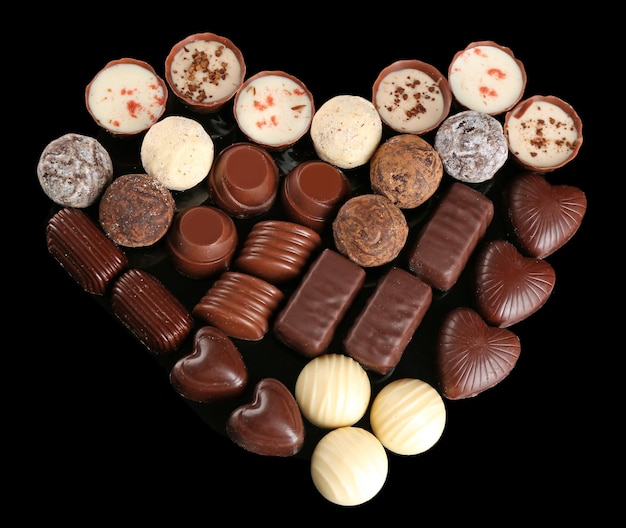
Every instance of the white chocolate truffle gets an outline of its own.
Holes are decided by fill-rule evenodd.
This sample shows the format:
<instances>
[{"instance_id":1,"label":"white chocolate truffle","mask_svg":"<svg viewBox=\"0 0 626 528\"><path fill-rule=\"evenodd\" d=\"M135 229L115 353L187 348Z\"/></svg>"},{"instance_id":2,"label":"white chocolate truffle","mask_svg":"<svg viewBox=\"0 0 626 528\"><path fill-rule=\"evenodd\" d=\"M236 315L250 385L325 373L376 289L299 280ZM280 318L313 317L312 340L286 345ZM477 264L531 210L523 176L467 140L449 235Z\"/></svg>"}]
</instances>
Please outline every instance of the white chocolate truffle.
<instances>
[{"instance_id":1,"label":"white chocolate truffle","mask_svg":"<svg viewBox=\"0 0 626 528\"><path fill-rule=\"evenodd\" d=\"M305 365L298 376L295 387L295 397L304 416L313 424L319 427L328 429L353 425L364 416L370 401L371 387L367 373L359 363L351 358L342 354L325 354L315 358Z\"/></svg>"},{"instance_id":2,"label":"white chocolate truffle","mask_svg":"<svg viewBox=\"0 0 626 528\"><path fill-rule=\"evenodd\" d=\"M113 163L108 151L95 138L73 133L68 133L50 142L41 153L37 168L38 179L44 193L54 202L65 207L85 208L93 204L101 195L104 190L111 182L113 178Z\"/></svg>"},{"instance_id":3,"label":"white chocolate truffle","mask_svg":"<svg viewBox=\"0 0 626 528\"><path fill-rule=\"evenodd\" d=\"M141 161L146 173L156 178L168 189L176 191L183 191L191 188L198 184L208 175L214 160L214 144L210 136L199 122L192 119L180 116L170 116L155 124L147 131L141 146Z\"/></svg>"},{"instance_id":4,"label":"white chocolate truffle","mask_svg":"<svg viewBox=\"0 0 626 528\"><path fill-rule=\"evenodd\" d=\"M343 169L349 169L361 166L368 162L382 139L382 120L373 103L362 97L353 95L338 95L326 101L316 112L311 123L310 134L317 155L323 160Z\"/></svg>"},{"instance_id":5,"label":"white chocolate truffle","mask_svg":"<svg viewBox=\"0 0 626 528\"><path fill-rule=\"evenodd\" d=\"M490 41L479 41L471 44L464 50L457 53L450 64L448 74L450 88L457 102L466 109L478 111L493 115L498 115L512 108L522 97L526 84L526 76L525 69L521 61L517 60L510 49Z\"/></svg>"},{"instance_id":6,"label":"white chocolate truffle","mask_svg":"<svg viewBox=\"0 0 626 528\"><path fill-rule=\"evenodd\" d=\"M314 485L323 497L335 504L343 506L357 506L369 501L380 492L388 476L388 457L383 445L371 432L358 427L342 427L329 432L320 440L314 449L311 459L311 474Z\"/></svg>"},{"instance_id":7,"label":"white chocolate truffle","mask_svg":"<svg viewBox=\"0 0 626 528\"><path fill-rule=\"evenodd\" d=\"M416 455L424 452L431 448L441 437L446 423L446 410L444 402L440 394L429 384L419 379L403 378L391 382L380 390L373 401L370 413L370 423L374 434L388 450L400 455Z\"/></svg>"}]
</instances>

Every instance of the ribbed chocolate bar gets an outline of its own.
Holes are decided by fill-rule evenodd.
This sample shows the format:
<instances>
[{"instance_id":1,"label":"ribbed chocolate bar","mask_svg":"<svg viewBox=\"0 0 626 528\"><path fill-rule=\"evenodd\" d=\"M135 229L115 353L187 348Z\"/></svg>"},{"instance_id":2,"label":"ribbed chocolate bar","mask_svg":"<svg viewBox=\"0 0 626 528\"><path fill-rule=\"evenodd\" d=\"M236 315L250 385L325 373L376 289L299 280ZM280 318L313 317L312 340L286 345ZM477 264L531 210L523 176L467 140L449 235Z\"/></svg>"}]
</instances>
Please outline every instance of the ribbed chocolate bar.
<instances>
[{"instance_id":1,"label":"ribbed chocolate bar","mask_svg":"<svg viewBox=\"0 0 626 528\"><path fill-rule=\"evenodd\" d=\"M276 337L290 348L309 358L321 355L330 344L341 321L363 285L365 278L365 270L337 252L327 248L315 259L277 317L273 330Z\"/></svg>"},{"instance_id":2,"label":"ribbed chocolate bar","mask_svg":"<svg viewBox=\"0 0 626 528\"><path fill-rule=\"evenodd\" d=\"M478 242L484 235L494 215L494 206L490 199L463 183L454 182L441 199L437 207L420 232L408 256L408 269L433 287L441 291L447 291L457 282Z\"/></svg>"},{"instance_id":3,"label":"ribbed chocolate bar","mask_svg":"<svg viewBox=\"0 0 626 528\"><path fill-rule=\"evenodd\" d=\"M398 267L392 267L379 281L374 291L348 331L343 341L344 350L366 369L384 375L390 372L397 365L414 333L432 302L432 290L430 286L411 273Z\"/></svg>"}]
</instances>

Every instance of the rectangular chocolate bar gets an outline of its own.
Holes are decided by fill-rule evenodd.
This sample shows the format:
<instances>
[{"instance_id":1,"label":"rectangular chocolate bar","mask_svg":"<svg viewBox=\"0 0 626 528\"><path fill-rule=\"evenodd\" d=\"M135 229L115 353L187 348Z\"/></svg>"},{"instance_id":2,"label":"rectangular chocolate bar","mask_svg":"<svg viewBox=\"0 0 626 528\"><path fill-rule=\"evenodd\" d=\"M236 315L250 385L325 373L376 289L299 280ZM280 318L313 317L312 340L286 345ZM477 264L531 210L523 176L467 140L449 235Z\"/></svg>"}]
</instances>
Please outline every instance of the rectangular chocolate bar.
<instances>
[{"instance_id":1,"label":"rectangular chocolate bar","mask_svg":"<svg viewBox=\"0 0 626 528\"><path fill-rule=\"evenodd\" d=\"M463 183L455 182L448 189L418 235L414 245L409 253L408 260L409 270L433 287L441 291L448 291L457 281L479 241L485 234L494 214L494 206L490 199Z\"/></svg>"},{"instance_id":2,"label":"rectangular chocolate bar","mask_svg":"<svg viewBox=\"0 0 626 528\"><path fill-rule=\"evenodd\" d=\"M336 329L359 292L365 280L365 270L344 256L331 249L325 249L313 262L275 320L273 330L276 337L287 346L307 357L316 357L325 352L333 339Z\"/></svg>"},{"instance_id":3,"label":"rectangular chocolate bar","mask_svg":"<svg viewBox=\"0 0 626 528\"><path fill-rule=\"evenodd\" d=\"M378 282L374 291L348 331L343 341L344 350L365 368L383 375L387 374L398 364L408 344L432 302L432 290L430 286L409 271L393 266Z\"/></svg>"}]
</instances>

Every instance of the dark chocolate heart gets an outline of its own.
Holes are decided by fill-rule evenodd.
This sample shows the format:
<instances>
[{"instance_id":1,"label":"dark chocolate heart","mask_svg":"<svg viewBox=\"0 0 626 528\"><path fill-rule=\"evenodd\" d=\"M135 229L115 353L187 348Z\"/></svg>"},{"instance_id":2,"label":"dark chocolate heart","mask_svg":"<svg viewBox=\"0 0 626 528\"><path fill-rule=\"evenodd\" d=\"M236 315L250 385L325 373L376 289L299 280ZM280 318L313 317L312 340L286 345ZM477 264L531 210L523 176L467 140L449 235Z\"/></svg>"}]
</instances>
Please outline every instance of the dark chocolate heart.
<instances>
[{"instance_id":1,"label":"dark chocolate heart","mask_svg":"<svg viewBox=\"0 0 626 528\"><path fill-rule=\"evenodd\" d=\"M444 396L449 399L453 400L473 397L486 390L493 387L509 375L518 360L521 348L519 338L510 330L489 326L474 309L466 307L459 307L449 312L445 318L439 333L437 345L437 368L440 387Z\"/></svg>"},{"instance_id":2,"label":"dark chocolate heart","mask_svg":"<svg viewBox=\"0 0 626 528\"><path fill-rule=\"evenodd\" d=\"M492 240L481 249L476 258L476 288L475 293L477 310L487 323L502 328L508 327L525 319L543 306L550 296L555 284L555 272L551 265L544 260L523 255L514 245L504 240Z\"/></svg>"},{"instance_id":3,"label":"dark chocolate heart","mask_svg":"<svg viewBox=\"0 0 626 528\"><path fill-rule=\"evenodd\" d=\"M230 414L226 426L226 431L230 439L240 446L248 451L261 455L285 457L297 454L304 444L305 430L302 415L294 396L282 382L275 378L262 378L255 387L252 401L237 408Z\"/></svg>"},{"instance_id":4,"label":"dark chocolate heart","mask_svg":"<svg viewBox=\"0 0 626 528\"><path fill-rule=\"evenodd\" d=\"M581 225L587 206L586 196L582 190L574 186L550 184L544 176L534 173L523 173L518 175L511 181L506 193L508 217L513 229L513 233L522 251L529 256L544 258L553 253L571 239Z\"/></svg>"},{"instance_id":5,"label":"dark chocolate heart","mask_svg":"<svg viewBox=\"0 0 626 528\"><path fill-rule=\"evenodd\" d=\"M190 354L179 359L170 371L170 382L178 393L191 400L201 402L209 402L233 397L242 393L248 382L248 372L242 356L230 338L218 328L209 326L199 328L194 336L193 350Z\"/></svg>"}]
</instances>

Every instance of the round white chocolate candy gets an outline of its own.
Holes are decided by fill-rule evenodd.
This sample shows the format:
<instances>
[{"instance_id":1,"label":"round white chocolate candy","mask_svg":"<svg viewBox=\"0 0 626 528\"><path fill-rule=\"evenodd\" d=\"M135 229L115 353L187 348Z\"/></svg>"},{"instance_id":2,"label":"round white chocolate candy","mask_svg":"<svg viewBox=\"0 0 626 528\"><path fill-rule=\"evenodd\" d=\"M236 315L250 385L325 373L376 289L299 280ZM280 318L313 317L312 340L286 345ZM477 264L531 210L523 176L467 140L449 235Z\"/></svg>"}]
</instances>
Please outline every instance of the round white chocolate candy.
<instances>
[{"instance_id":1,"label":"round white chocolate candy","mask_svg":"<svg viewBox=\"0 0 626 528\"><path fill-rule=\"evenodd\" d=\"M350 95L338 95L326 101L316 112L313 117L310 129L310 135L317 155L323 160L343 169L349 169L361 166L368 162L382 139L382 120L373 103L360 96Z\"/></svg>"},{"instance_id":2,"label":"round white chocolate candy","mask_svg":"<svg viewBox=\"0 0 626 528\"><path fill-rule=\"evenodd\" d=\"M367 373L359 363L350 357L342 354L324 354L313 359L303 367L296 381L295 390L295 397L305 418L318 427L330 429L345 426L352 426L363 417L369 404L371 393L371 386Z\"/></svg>"},{"instance_id":3,"label":"round white chocolate candy","mask_svg":"<svg viewBox=\"0 0 626 528\"><path fill-rule=\"evenodd\" d=\"M416 455L424 452L431 448L441 437L446 423L446 409L441 395L429 384L419 379L401 378L393 381L381 389L374 399L370 412L370 422L373 433L388 450L400 455Z\"/></svg>"},{"instance_id":4,"label":"round white chocolate candy","mask_svg":"<svg viewBox=\"0 0 626 528\"><path fill-rule=\"evenodd\" d=\"M214 160L214 147L213 140L200 123L192 119L181 116L169 116L155 124L147 131L141 146L141 161L146 173L160 181L166 188L176 191L182 191L190 189L200 182L208 175Z\"/></svg>"},{"instance_id":5,"label":"round white chocolate candy","mask_svg":"<svg viewBox=\"0 0 626 528\"><path fill-rule=\"evenodd\" d=\"M371 432L359 427L349 426L332 430L322 437L314 449L311 459L311 474L314 485L323 497L333 503L343 506L355 506L363 504L377 495L382 488L388 476L388 457L383 445Z\"/></svg>"}]
</instances>

